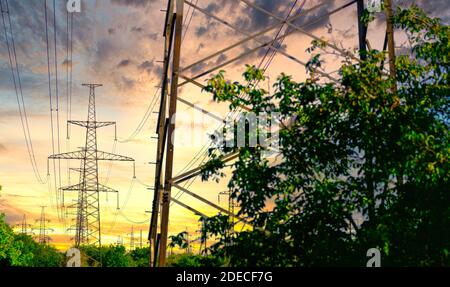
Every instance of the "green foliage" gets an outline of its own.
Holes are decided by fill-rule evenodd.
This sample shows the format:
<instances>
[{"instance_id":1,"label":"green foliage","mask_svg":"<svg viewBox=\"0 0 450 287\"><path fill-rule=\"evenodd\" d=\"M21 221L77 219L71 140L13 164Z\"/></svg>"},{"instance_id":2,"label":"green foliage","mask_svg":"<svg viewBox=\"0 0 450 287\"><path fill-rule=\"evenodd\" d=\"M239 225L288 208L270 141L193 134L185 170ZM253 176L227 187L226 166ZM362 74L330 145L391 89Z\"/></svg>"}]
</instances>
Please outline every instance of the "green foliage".
<instances>
[{"instance_id":1,"label":"green foliage","mask_svg":"<svg viewBox=\"0 0 450 287\"><path fill-rule=\"evenodd\" d=\"M0 265L5 266L36 267L58 267L63 265L64 256L54 248L48 245L36 243L30 236L22 234L14 234L13 230L4 222L4 215L0 215Z\"/></svg>"},{"instance_id":2,"label":"green foliage","mask_svg":"<svg viewBox=\"0 0 450 287\"><path fill-rule=\"evenodd\" d=\"M124 246L120 245L112 245L99 247L90 245L86 245L84 246L80 246L80 250L82 253L82 257L84 260L86 265L92 267L133 267L134 263L131 256L127 252Z\"/></svg>"},{"instance_id":3,"label":"green foliage","mask_svg":"<svg viewBox=\"0 0 450 287\"><path fill-rule=\"evenodd\" d=\"M172 267L179 267L183 268L190 267L220 267L224 266L224 262L220 257L216 256L209 255L205 256L198 255L185 253L186 254L172 254L168 257L167 262L167 266Z\"/></svg>"},{"instance_id":4,"label":"green foliage","mask_svg":"<svg viewBox=\"0 0 450 287\"><path fill-rule=\"evenodd\" d=\"M28 252L22 252L22 243L15 240L15 235L13 231L5 221L4 214L0 214L0 265L7 266L22 266L29 262L31 256L33 255Z\"/></svg>"},{"instance_id":5,"label":"green foliage","mask_svg":"<svg viewBox=\"0 0 450 287\"><path fill-rule=\"evenodd\" d=\"M149 249L148 247L144 247L142 248L136 248L136 249L129 252L129 254L132 259L134 263L133 264L134 267L148 267L149 265L149 260L150 256Z\"/></svg>"},{"instance_id":6,"label":"green foliage","mask_svg":"<svg viewBox=\"0 0 450 287\"><path fill-rule=\"evenodd\" d=\"M169 242L169 247L172 248L178 247L182 249L184 249L188 248L188 244L187 237L188 235L186 231L185 231L175 235L173 235L169 236L170 244Z\"/></svg>"},{"instance_id":7,"label":"green foliage","mask_svg":"<svg viewBox=\"0 0 450 287\"><path fill-rule=\"evenodd\" d=\"M22 252L26 254L32 254L29 261L20 266L33 267L60 267L64 265L65 255L57 250L57 249L47 244L40 244L33 240L30 236L22 234L18 234L15 238L16 242L20 242L22 247Z\"/></svg>"},{"instance_id":8,"label":"green foliage","mask_svg":"<svg viewBox=\"0 0 450 287\"><path fill-rule=\"evenodd\" d=\"M410 266L450 265L450 189L450 117L450 90L449 80L450 30L436 19L430 19L414 5L411 9L398 10L393 18L395 27L404 31L412 41L411 52L406 55L399 55L396 60L397 75L395 79L388 76L382 66L386 61L384 53L374 50L368 51L366 60L356 63L347 58L340 70L339 83L323 83L316 78L297 83L290 76L282 74L274 85L275 91L272 95L257 86L257 82L264 78L261 71L249 66L244 74L245 84L227 81L223 71L208 81L205 91L212 92L216 101L229 101L231 111L242 105L250 107L256 114L276 112L281 114L280 151L278 162L261 158L262 146L238 148L239 158L233 165L232 177L228 184L232 197L241 207L238 215L252 219L252 230L230 233L226 215L209 218L203 233L216 236L220 240L211 250L214 255L227 256L232 266L272 266L365 265L367 249L376 247L382 250L383 265ZM223 177L222 165L217 162L226 149L220 147L215 150L213 160L202 171L204 180L214 176ZM308 64L310 72L320 65L320 53ZM268 208L267 202L273 203L274 208ZM316 43L310 52L321 46Z\"/></svg>"}]
</instances>

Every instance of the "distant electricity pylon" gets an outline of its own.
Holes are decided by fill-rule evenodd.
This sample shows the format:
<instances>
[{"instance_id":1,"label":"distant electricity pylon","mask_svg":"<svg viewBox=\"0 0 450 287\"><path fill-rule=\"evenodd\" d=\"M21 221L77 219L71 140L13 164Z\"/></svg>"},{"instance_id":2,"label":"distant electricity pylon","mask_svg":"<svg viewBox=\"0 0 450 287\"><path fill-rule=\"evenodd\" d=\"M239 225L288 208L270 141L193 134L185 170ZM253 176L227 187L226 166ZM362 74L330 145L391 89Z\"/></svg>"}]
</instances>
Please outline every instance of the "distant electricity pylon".
<instances>
[{"instance_id":1,"label":"distant electricity pylon","mask_svg":"<svg viewBox=\"0 0 450 287\"><path fill-rule=\"evenodd\" d=\"M76 224L74 228L75 232L75 247L84 244L101 245L100 205L99 196L99 192L112 192L117 194L117 209L119 193L115 190L99 183L98 174L98 161L129 161L133 162L133 174L134 172L134 159L127 157L97 150L97 128L104 127L117 124L114 122L102 122L96 121L95 88L102 86L101 84L82 84L90 89L87 121L68 121L68 124L74 124L86 128L86 132L85 147L78 151L63 153L50 156L49 159L72 159L81 160L81 167L78 171L80 175L79 183L77 184L62 188L63 192L68 191L78 191L78 199L75 205L77 210L76 215Z\"/></svg>"},{"instance_id":2,"label":"distant electricity pylon","mask_svg":"<svg viewBox=\"0 0 450 287\"><path fill-rule=\"evenodd\" d=\"M135 249L135 241L134 230L134 226L132 225L131 229L131 233L127 234L130 235L130 249L133 250Z\"/></svg>"},{"instance_id":3,"label":"distant electricity pylon","mask_svg":"<svg viewBox=\"0 0 450 287\"><path fill-rule=\"evenodd\" d=\"M19 224L17 224L13 227L20 228L21 232L19 233L23 234L28 235L32 234L32 231L31 224L27 224L26 214L23 214L22 222Z\"/></svg>"},{"instance_id":4,"label":"distant electricity pylon","mask_svg":"<svg viewBox=\"0 0 450 287\"><path fill-rule=\"evenodd\" d=\"M118 235L116 243L116 245L121 246L123 245L123 238L119 235Z\"/></svg>"},{"instance_id":5,"label":"distant electricity pylon","mask_svg":"<svg viewBox=\"0 0 450 287\"><path fill-rule=\"evenodd\" d=\"M35 221L39 223L39 228L34 228L32 229L37 229L39 230L38 241L41 244L48 244L51 239L48 235L48 231L54 231L53 229L49 228L46 227L47 223L51 222L49 221L51 220L46 219L45 208L45 206L42 206L41 209L41 214L39 219Z\"/></svg>"}]
</instances>

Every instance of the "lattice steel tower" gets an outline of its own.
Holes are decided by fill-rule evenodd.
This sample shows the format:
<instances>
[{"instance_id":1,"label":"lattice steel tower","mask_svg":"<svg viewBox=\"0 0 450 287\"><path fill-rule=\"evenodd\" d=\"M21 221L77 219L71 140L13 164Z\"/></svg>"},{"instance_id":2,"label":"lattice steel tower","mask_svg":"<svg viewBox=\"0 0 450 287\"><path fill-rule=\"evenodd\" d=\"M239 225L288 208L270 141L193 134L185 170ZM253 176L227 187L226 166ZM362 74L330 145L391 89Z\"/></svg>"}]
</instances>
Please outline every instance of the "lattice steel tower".
<instances>
[{"instance_id":1,"label":"lattice steel tower","mask_svg":"<svg viewBox=\"0 0 450 287\"><path fill-rule=\"evenodd\" d=\"M39 228L34 228L31 230L35 229L39 230L38 241L41 244L47 244L51 239L48 235L49 230L50 231L54 231L53 229L49 228L47 228L47 223L51 222L49 221L51 220L46 219L45 208L45 206L42 206L41 209L41 214L39 219L35 221L39 223Z\"/></svg>"},{"instance_id":2,"label":"lattice steel tower","mask_svg":"<svg viewBox=\"0 0 450 287\"><path fill-rule=\"evenodd\" d=\"M129 161L133 162L133 173L134 171L134 159L127 157L97 150L97 128L104 127L117 124L114 122L102 122L96 121L95 88L102 86L101 84L82 84L90 89L89 95L88 116L87 121L68 121L68 124L73 124L86 128L86 134L85 147L78 151L71 152L49 156L49 159L74 159L81 160L81 168L78 170L80 174L79 184L77 184L62 188L63 192L68 191L78 191L78 199L76 203L76 225L73 229L75 230L75 247L84 244L101 245L100 203L99 196L99 192L112 192L117 194L117 202L118 200L118 191L115 190L99 183L98 174L98 161L102 160L111 161Z\"/></svg>"},{"instance_id":3,"label":"lattice steel tower","mask_svg":"<svg viewBox=\"0 0 450 287\"><path fill-rule=\"evenodd\" d=\"M130 236L130 250L134 250L135 248L135 241L134 226L132 225L131 229L131 233L127 234Z\"/></svg>"},{"instance_id":4,"label":"lattice steel tower","mask_svg":"<svg viewBox=\"0 0 450 287\"><path fill-rule=\"evenodd\" d=\"M31 224L27 224L26 214L23 214L22 222L20 224L16 224L14 227L22 229L20 233L23 234L27 235L32 234L31 228Z\"/></svg>"}]
</instances>

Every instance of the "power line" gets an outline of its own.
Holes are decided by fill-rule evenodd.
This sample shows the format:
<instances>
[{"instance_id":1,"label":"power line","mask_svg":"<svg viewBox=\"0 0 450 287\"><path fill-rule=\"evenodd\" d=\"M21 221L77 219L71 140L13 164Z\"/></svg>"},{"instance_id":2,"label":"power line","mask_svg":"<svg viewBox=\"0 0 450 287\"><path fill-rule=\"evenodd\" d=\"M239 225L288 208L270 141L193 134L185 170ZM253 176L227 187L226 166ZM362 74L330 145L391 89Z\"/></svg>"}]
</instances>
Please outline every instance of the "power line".
<instances>
[{"instance_id":1,"label":"power line","mask_svg":"<svg viewBox=\"0 0 450 287\"><path fill-rule=\"evenodd\" d=\"M186 14L187 15L188 15L191 8L192 8L192 11L189 19L188 21L186 16L185 20L186 18L185 23L187 20L187 24L185 29L184 34L181 41L184 42L184 40L186 36L190 26L191 22L196 11L195 9L190 6L189 6L188 10ZM196 5L198 4L198 0L196 0L195 6Z\"/></svg>"},{"instance_id":2,"label":"power line","mask_svg":"<svg viewBox=\"0 0 450 287\"><path fill-rule=\"evenodd\" d=\"M70 103L69 96L69 40L70 42L69 35L69 12L67 9L66 16L66 57L65 61L66 65L66 120L68 123L69 119L69 101ZM67 171L68 181L68 185L70 185L70 165L69 160L66 160ZM70 142L68 137L68 133L66 130L66 152L70 151ZM64 191L62 194L62 203L64 209L65 204Z\"/></svg>"},{"instance_id":3,"label":"power line","mask_svg":"<svg viewBox=\"0 0 450 287\"><path fill-rule=\"evenodd\" d=\"M123 205L118 208L120 209L124 209L127 204L132 191L135 183L136 178L134 176L133 178L128 189L125 200ZM108 231L107 231L108 233L111 232L114 228L117 222L117 218L119 214L119 210L116 210L113 221L113 223ZM108 205L106 205L107 207L108 209Z\"/></svg>"},{"instance_id":4,"label":"power line","mask_svg":"<svg viewBox=\"0 0 450 287\"><path fill-rule=\"evenodd\" d=\"M21 80L19 67L15 45L14 36L12 25L12 21L10 16L8 0L5 0L6 10L3 9L3 5L1 0L0 1L0 7L4 29L5 40L7 47L10 65L16 97L19 109L19 112L22 128L24 135L30 162L35 176L38 182L42 184L46 183L42 178L39 171L36 160L33 146L32 139L29 127L27 114L24 100ZM9 28L10 32L11 46L9 42L6 22L4 14L7 14L8 18ZM14 63L12 62L14 57ZM17 81L16 78L16 73L17 75Z\"/></svg>"},{"instance_id":5,"label":"power line","mask_svg":"<svg viewBox=\"0 0 450 287\"><path fill-rule=\"evenodd\" d=\"M123 143L128 142L132 140L140 133L150 117L150 116L153 112L156 105L158 99L157 95L160 89L160 87L162 83L160 83L152 98L152 99L143 117L139 123L136 128L127 139L123 140L119 140L120 143ZM192 12L188 21L186 17L186 19L184 24L186 25L185 31L182 42L186 36L186 35L189 28L192 20L195 13L195 9L192 9ZM196 2L197 5L198 1L198 0ZM190 12L188 11L187 15Z\"/></svg>"},{"instance_id":6,"label":"power line","mask_svg":"<svg viewBox=\"0 0 450 287\"><path fill-rule=\"evenodd\" d=\"M343 5L338 8L328 12L322 15L317 17L317 19L307 23L305 26L311 25L328 16L334 14L339 11L351 5L357 1L353 0L348 3ZM205 143L205 144L199 152L204 154L203 159L203 160L207 157L208 143ZM240 107L236 110L228 113L229 118L230 116L235 118L239 115ZM320 4L316 6L314 7L316 8L323 5L324 4ZM217 130L221 128L221 124L215 129ZM195 157L200 158L198 154L192 159L196 158ZM284 35L289 34L287 31ZM211 140L209 146L210 146L212 142ZM198 161L199 160L195 160L194 163ZM187 166L186 167L182 169L185 170ZM193 163L190 165L193 166ZM284 36L283 39L285 38Z\"/></svg>"},{"instance_id":7,"label":"power line","mask_svg":"<svg viewBox=\"0 0 450 287\"><path fill-rule=\"evenodd\" d=\"M123 219L124 219L128 222L134 224L143 224L148 223L151 218L149 217L144 220L140 221L133 220L129 218L120 210L119 209L119 213Z\"/></svg>"},{"instance_id":8,"label":"power line","mask_svg":"<svg viewBox=\"0 0 450 287\"><path fill-rule=\"evenodd\" d=\"M47 0L44 0L44 7L45 29L46 44L47 64L48 88L49 99L50 111L50 125L51 133L52 149L53 155L55 152L55 140L54 133L53 110L53 105L51 81L50 53L49 35L48 28L48 11ZM56 200L56 206L58 218L60 220L59 202L57 186L56 169L56 164L53 160L54 187L55 194ZM48 174L48 175L50 179L50 174ZM51 188L51 185L48 186ZM51 207L54 208L54 206Z\"/></svg>"},{"instance_id":9,"label":"power line","mask_svg":"<svg viewBox=\"0 0 450 287\"><path fill-rule=\"evenodd\" d=\"M72 101L72 95L73 75L73 23L74 13L70 13L70 61L70 76L69 83L70 81L69 88L69 120L71 120L72 114L72 105L71 107ZM70 126L68 126L68 130L67 132L69 140L70 138Z\"/></svg>"},{"instance_id":10,"label":"power line","mask_svg":"<svg viewBox=\"0 0 450 287\"><path fill-rule=\"evenodd\" d=\"M53 0L53 27L54 55L55 77L55 81L56 103L56 112L57 134L57 145L58 155L61 151L60 144L60 130L59 107L59 88L58 65L57 42L57 36L56 13L57 8L56 5L56 0ZM58 187L55 186L57 194L58 205L57 203L59 212L61 212L60 208L61 196L60 187L62 186L61 181L61 163L62 162L58 161L58 174L55 174L55 178L57 176L59 183Z\"/></svg>"},{"instance_id":11,"label":"power line","mask_svg":"<svg viewBox=\"0 0 450 287\"><path fill-rule=\"evenodd\" d=\"M121 143L125 143L128 142L132 140L140 133L147 122L151 114L152 114L158 98L157 95L160 88L161 82L154 94L151 101L148 106L146 112L145 112L143 117L136 128L130 135L130 136L123 140L117 140Z\"/></svg>"},{"instance_id":12,"label":"power line","mask_svg":"<svg viewBox=\"0 0 450 287\"><path fill-rule=\"evenodd\" d=\"M209 148L207 143L203 147L194 157L180 172L181 174L185 170L187 170L195 164L202 156L201 154L203 154L203 159L199 162L203 163L208 156L207 151L211 147L212 141L210 139ZM277 49L272 50L269 46L266 52L259 65L258 64L258 69L260 69L270 52L272 51L272 54L269 59L266 63L263 69L263 73L265 73L270 65L275 55L276 55ZM289 18L293 10L297 4L298 0L296 0L291 7L286 17L285 16L285 21ZM196 177L194 177L188 181L184 182L184 187L189 188L194 182ZM280 28L276 35L273 39L277 39L285 26L284 23ZM179 190L174 197L178 199L183 195L183 191ZM228 116L232 116L236 117L238 115L237 111L228 112ZM281 47L282 43L285 38L278 42L278 46L277 48ZM302 9L306 1L304 0L302 4L297 13ZM216 130L220 129L221 125L216 129ZM257 85L259 84L259 80L256 84ZM204 153L200 152L203 150Z\"/></svg>"}]
</instances>

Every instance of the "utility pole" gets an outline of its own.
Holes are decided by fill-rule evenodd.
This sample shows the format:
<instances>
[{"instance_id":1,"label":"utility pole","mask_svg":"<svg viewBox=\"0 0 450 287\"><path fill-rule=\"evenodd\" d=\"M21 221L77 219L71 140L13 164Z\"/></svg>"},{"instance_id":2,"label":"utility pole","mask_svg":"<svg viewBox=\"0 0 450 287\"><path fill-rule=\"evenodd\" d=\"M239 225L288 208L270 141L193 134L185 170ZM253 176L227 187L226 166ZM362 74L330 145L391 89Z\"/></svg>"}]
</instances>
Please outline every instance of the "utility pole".
<instances>
[{"instance_id":1,"label":"utility pole","mask_svg":"<svg viewBox=\"0 0 450 287\"><path fill-rule=\"evenodd\" d=\"M166 255L168 234L169 214L171 194L172 184L173 160L174 152L175 124L176 119L178 88L178 82L180 63L181 41L183 17L183 10L184 0L176 0L176 9L174 39L173 54L172 69L169 106L169 114L168 118L169 122L167 134L167 144L166 151L167 155L165 168L164 187L164 191L162 201L161 224L161 237L159 247L159 267L165 267L166 261Z\"/></svg>"},{"instance_id":2,"label":"utility pole","mask_svg":"<svg viewBox=\"0 0 450 287\"><path fill-rule=\"evenodd\" d=\"M357 7L358 25L359 45L360 58L363 60L366 58L366 44L367 28L363 22L362 19L363 14L364 10L364 0L357 0Z\"/></svg>"},{"instance_id":3,"label":"utility pole","mask_svg":"<svg viewBox=\"0 0 450 287\"><path fill-rule=\"evenodd\" d=\"M390 75L394 82L392 89L393 89L393 92L396 92L396 84L395 82L396 76L395 57L396 59L395 52L395 48L394 33L392 17L393 17L392 4L392 0L385 0L385 4L386 24L386 30L388 49L389 63Z\"/></svg>"},{"instance_id":4,"label":"utility pole","mask_svg":"<svg viewBox=\"0 0 450 287\"><path fill-rule=\"evenodd\" d=\"M160 104L158 116L157 131L158 139L156 155L155 177L154 188L154 196L152 204L152 211L148 237L149 241L149 266L157 266L157 257L159 245L159 240L160 236L157 232L158 226L158 216L160 211L161 199L161 195L163 191L163 185L162 169L164 154L165 142L167 138L167 134L168 122L166 118L168 87L169 79L168 81L169 63L171 58L173 37L173 31L174 27L173 22L174 18L173 9L173 0L168 0L167 6L166 17L163 35L165 39L164 46L164 57L163 78L161 84L161 91Z\"/></svg>"},{"instance_id":5,"label":"utility pole","mask_svg":"<svg viewBox=\"0 0 450 287\"><path fill-rule=\"evenodd\" d=\"M38 242L41 244L48 244L51 239L48 235L48 231L54 231L53 229L49 228L48 229L46 225L51 221L47 219L46 220L45 207L47 206L41 206L41 214L39 219L35 221L39 223L39 228L33 228L35 229L39 229Z\"/></svg>"},{"instance_id":6,"label":"utility pole","mask_svg":"<svg viewBox=\"0 0 450 287\"><path fill-rule=\"evenodd\" d=\"M78 151L63 153L50 156L49 159L57 160L66 159L72 159L81 160L81 168L78 170L80 174L79 183L77 184L62 188L63 191L74 191L78 192L78 199L76 203L76 224L74 228L75 232L75 246L78 247L83 244L101 245L100 205L99 196L99 192L109 192L116 193L117 197L117 205L119 200L119 192L100 183L98 177L98 161L128 161L133 162L133 177L134 175L134 159L119 155L97 150L97 129L103 127L114 125L115 127L116 122L100 122L96 120L95 88L103 86L100 84L84 84L82 85L89 88L89 100L87 121L68 121L68 125L73 124L86 128L85 146Z\"/></svg>"}]
</instances>

